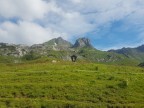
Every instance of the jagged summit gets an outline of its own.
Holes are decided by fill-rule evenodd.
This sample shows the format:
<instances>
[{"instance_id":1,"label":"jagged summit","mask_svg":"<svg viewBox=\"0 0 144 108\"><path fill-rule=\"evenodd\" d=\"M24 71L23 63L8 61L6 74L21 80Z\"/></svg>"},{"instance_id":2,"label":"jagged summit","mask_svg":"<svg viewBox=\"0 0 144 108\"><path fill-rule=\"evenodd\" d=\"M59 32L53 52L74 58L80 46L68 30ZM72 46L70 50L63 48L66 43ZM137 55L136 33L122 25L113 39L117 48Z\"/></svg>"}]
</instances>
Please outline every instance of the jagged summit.
<instances>
[{"instance_id":1,"label":"jagged summit","mask_svg":"<svg viewBox=\"0 0 144 108\"><path fill-rule=\"evenodd\" d=\"M73 46L73 48L79 48L86 47L93 48L93 46L91 44L89 39L87 38L79 38L79 40L78 38Z\"/></svg>"}]
</instances>

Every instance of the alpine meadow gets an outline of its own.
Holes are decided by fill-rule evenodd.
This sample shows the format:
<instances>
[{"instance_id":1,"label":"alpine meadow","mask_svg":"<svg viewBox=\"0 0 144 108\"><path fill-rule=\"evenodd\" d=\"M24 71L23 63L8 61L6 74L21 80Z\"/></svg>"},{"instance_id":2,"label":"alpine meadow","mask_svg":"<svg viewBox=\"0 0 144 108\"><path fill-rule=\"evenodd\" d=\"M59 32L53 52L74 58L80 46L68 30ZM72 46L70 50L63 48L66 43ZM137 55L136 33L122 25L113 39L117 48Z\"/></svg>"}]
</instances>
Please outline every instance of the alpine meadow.
<instances>
[{"instance_id":1,"label":"alpine meadow","mask_svg":"<svg viewBox=\"0 0 144 108\"><path fill-rule=\"evenodd\" d=\"M1 47L0 80L0 104L1 108L98 108L140 108L144 107L144 84L143 86L144 78L144 68L141 62L141 66L138 66L142 59L141 60L134 58L128 55L116 53L111 51L106 52L98 50L92 47L89 40L85 38L78 39L74 45L73 45L66 41L61 38L57 38L43 44L30 46L32 47L17 45L12 45L1 43ZM69 57L74 53L77 57L76 62L72 62ZM8 51L10 55L5 55ZM20 53L13 53L18 52Z\"/></svg>"},{"instance_id":2,"label":"alpine meadow","mask_svg":"<svg viewBox=\"0 0 144 108\"><path fill-rule=\"evenodd\" d=\"M93 63L89 63L80 61L75 63L61 61L57 63L52 63L47 59L44 61L34 62L19 64L1 64L0 71L1 69L0 80L0 104L1 108L144 108L143 98L144 100L144 84L143 86L144 78L144 70L143 68L127 66L122 66L108 65Z\"/></svg>"},{"instance_id":3,"label":"alpine meadow","mask_svg":"<svg viewBox=\"0 0 144 108\"><path fill-rule=\"evenodd\" d=\"M0 108L144 108L144 0L0 0Z\"/></svg>"}]
</instances>

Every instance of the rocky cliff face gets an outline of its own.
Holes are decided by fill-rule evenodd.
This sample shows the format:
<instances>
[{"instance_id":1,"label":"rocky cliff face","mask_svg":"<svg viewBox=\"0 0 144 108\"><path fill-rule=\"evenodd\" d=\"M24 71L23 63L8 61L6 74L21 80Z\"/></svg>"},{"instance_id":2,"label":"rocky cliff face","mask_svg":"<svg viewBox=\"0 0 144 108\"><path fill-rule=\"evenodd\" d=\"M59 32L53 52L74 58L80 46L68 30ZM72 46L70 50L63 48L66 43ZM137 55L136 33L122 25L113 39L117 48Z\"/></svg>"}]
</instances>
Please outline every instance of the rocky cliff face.
<instances>
[{"instance_id":1,"label":"rocky cliff face","mask_svg":"<svg viewBox=\"0 0 144 108\"><path fill-rule=\"evenodd\" d=\"M24 45L19 45L4 43L0 43L0 55L3 56L8 56L21 57L27 53L29 48L28 46Z\"/></svg>"},{"instance_id":2,"label":"rocky cliff face","mask_svg":"<svg viewBox=\"0 0 144 108\"><path fill-rule=\"evenodd\" d=\"M76 40L75 45L74 43L73 48L79 48L86 47L93 48L93 46L91 44L89 39L87 38L78 38L80 39Z\"/></svg>"}]
</instances>

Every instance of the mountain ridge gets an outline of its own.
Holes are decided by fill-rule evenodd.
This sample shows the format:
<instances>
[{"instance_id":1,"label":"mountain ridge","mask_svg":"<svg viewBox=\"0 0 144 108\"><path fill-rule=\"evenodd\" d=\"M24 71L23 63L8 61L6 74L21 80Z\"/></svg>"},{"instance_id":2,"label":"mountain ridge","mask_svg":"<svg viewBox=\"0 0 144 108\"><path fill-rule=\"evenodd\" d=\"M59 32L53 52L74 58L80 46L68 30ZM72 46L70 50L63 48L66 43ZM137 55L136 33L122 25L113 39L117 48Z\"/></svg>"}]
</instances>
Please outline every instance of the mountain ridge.
<instances>
[{"instance_id":1,"label":"mountain ridge","mask_svg":"<svg viewBox=\"0 0 144 108\"><path fill-rule=\"evenodd\" d=\"M83 60L95 62L110 63L118 63L123 64L124 62L127 63L133 63L142 62L144 59L144 45L140 46L133 50L132 48L125 48L116 50L102 51L98 50L92 46L92 45L89 39L84 37L85 38L81 38L77 39L75 43L73 44L68 41L65 40L61 37L57 37L59 38L55 38L41 44L35 44L31 46L23 45L19 45L4 43L0 43L0 54L1 58L6 57L14 57L20 59L30 60L37 59L42 57L65 60L70 60L70 56L74 54L77 55L79 60ZM138 56L138 57L136 56L137 54Z\"/></svg>"},{"instance_id":2,"label":"mountain ridge","mask_svg":"<svg viewBox=\"0 0 144 108\"><path fill-rule=\"evenodd\" d=\"M115 50L110 50L107 52L113 52L119 54L121 54L129 58L131 58L139 60L140 62L144 62L144 45L139 46L134 48L123 48Z\"/></svg>"}]
</instances>

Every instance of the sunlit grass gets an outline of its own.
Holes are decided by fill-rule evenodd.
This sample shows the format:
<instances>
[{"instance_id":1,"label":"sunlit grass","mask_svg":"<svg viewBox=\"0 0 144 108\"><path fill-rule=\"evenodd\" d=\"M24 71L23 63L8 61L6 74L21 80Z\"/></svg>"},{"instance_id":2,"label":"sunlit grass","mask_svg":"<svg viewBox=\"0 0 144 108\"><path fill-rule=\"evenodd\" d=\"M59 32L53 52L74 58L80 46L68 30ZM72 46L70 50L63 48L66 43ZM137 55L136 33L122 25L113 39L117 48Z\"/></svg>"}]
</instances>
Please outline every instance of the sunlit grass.
<instances>
[{"instance_id":1,"label":"sunlit grass","mask_svg":"<svg viewBox=\"0 0 144 108\"><path fill-rule=\"evenodd\" d=\"M143 68L124 66L105 65L99 64L81 62L77 63L65 62L60 61L56 63L46 62L36 63L10 64L0 64L0 104L1 108L49 108L72 108L87 107L87 108L91 107L95 108L96 107L127 107L131 108L136 107L144 107L144 83L143 85L144 79L144 70Z\"/></svg>"}]
</instances>

